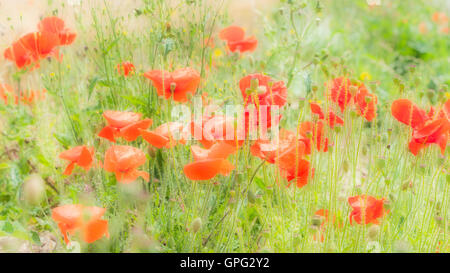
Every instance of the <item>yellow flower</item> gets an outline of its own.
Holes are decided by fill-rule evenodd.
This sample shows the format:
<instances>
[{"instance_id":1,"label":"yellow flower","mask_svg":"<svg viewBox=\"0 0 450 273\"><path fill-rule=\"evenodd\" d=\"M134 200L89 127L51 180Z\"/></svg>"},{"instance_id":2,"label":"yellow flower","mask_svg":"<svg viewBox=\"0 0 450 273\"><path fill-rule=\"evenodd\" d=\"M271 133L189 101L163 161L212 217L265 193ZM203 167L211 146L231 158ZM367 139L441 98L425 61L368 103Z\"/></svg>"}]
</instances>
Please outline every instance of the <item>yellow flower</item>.
<instances>
[{"instance_id":1,"label":"yellow flower","mask_svg":"<svg viewBox=\"0 0 450 273\"><path fill-rule=\"evenodd\" d=\"M219 49L217 49L219 48L215 49L213 53L215 57L219 57L222 56L223 52Z\"/></svg>"},{"instance_id":2,"label":"yellow flower","mask_svg":"<svg viewBox=\"0 0 450 273\"><path fill-rule=\"evenodd\" d=\"M445 95L446 98L449 99L450 99L450 92L446 92Z\"/></svg>"},{"instance_id":3,"label":"yellow flower","mask_svg":"<svg viewBox=\"0 0 450 273\"><path fill-rule=\"evenodd\" d=\"M360 75L360 79L363 80L368 79L366 80L370 80L372 79L371 75L367 72L362 72Z\"/></svg>"}]
</instances>

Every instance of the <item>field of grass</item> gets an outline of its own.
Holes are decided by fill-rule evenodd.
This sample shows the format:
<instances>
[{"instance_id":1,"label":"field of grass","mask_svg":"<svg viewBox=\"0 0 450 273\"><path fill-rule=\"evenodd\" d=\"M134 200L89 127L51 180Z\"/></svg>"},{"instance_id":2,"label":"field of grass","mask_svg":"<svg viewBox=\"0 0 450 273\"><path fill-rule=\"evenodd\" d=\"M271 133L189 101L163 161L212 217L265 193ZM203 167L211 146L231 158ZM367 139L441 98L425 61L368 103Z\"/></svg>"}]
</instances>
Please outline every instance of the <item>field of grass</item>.
<instances>
[{"instance_id":1,"label":"field of grass","mask_svg":"<svg viewBox=\"0 0 450 273\"><path fill-rule=\"evenodd\" d=\"M86 0L18 1L17 12L12 1L0 2L0 252L334 252L450 252L450 218L450 51L449 26L450 6L448 1L330 0L240 0L146 0L120 1ZM280 121L273 115L269 131L272 141L252 138L248 132L243 139L222 139L216 131L212 137L190 137L197 125L205 131L205 123L224 116L226 106L263 106L279 107ZM242 122L239 113L230 122L235 134ZM199 113L200 121L185 121L208 106L215 111ZM158 127L174 121L183 131ZM173 114L179 109L190 110L183 118ZM262 128L263 118L259 115L257 122ZM217 119L211 125L223 128Z\"/></svg>"}]
</instances>

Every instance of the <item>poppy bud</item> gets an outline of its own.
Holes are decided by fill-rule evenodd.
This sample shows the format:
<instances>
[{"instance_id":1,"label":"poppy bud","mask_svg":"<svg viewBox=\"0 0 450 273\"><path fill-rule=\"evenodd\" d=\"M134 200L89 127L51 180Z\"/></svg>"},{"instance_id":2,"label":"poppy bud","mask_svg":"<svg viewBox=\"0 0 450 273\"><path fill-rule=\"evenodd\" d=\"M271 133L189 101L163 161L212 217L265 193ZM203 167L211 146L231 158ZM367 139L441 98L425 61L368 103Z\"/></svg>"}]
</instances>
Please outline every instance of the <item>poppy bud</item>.
<instances>
[{"instance_id":1,"label":"poppy bud","mask_svg":"<svg viewBox=\"0 0 450 273\"><path fill-rule=\"evenodd\" d=\"M346 160L344 160L343 164L343 168L344 172L348 172L349 170L349 162Z\"/></svg>"},{"instance_id":2,"label":"poppy bud","mask_svg":"<svg viewBox=\"0 0 450 273\"><path fill-rule=\"evenodd\" d=\"M153 146L149 146L148 149L148 153L151 158L152 158L156 157L156 153L157 151Z\"/></svg>"},{"instance_id":3,"label":"poppy bud","mask_svg":"<svg viewBox=\"0 0 450 273\"><path fill-rule=\"evenodd\" d=\"M200 219L199 217L194 219L191 225L191 231L194 233L198 232L201 228L202 226L202 222L201 217Z\"/></svg>"},{"instance_id":4,"label":"poppy bud","mask_svg":"<svg viewBox=\"0 0 450 273\"><path fill-rule=\"evenodd\" d=\"M255 194L254 194L252 190L248 190L248 201L251 203L255 203L257 198Z\"/></svg>"},{"instance_id":5,"label":"poppy bud","mask_svg":"<svg viewBox=\"0 0 450 273\"><path fill-rule=\"evenodd\" d=\"M175 93L174 92L176 88L176 83L175 82L171 82L170 85L170 89L171 93Z\"/></svg>"},{"instance_id":6,"label":"poppy bud","mask_svg":"<svg viewBox=\"0 0 450 273\"><path fill-rule=\"evenodd\" d=\"M372 225L368 230L368 236L370 240L375 241L377 239L380 229L381 228L377 225Z\"/></svg>"},{"instance_id":7,"label":"poppy bud","mask_svg":"<svg viewBox=\"0 0 450 273\"><path fill-rule=\"evenodd\" d=\"M252 80L251 78L250 86L250 90L253 91L257 90L257 89L259 85L259 80L257 78L253 78Z\"/></svg>"},{"instance_id":8,"label":"poppy bud","mask_svg":"<svg viewBox=\"0 0 450 273\"><path fill-rule=\"evenodd\" d=\"M35 174L34 174L30 176L24 181L23 188L23 195L26 202L31 205L38 205L42 201L45 196L45 184L43 180L39 175Z\"/></svg>"},{"instance_id":9,"label":"poppy bud","mask_svg":"<svg viewBox=\"0 0 450 273\"><path fill-rule=\"evenodd\" d=\"M322 221L322 217L318 215L314 215L312 218L312 222L311 220L313 226L318 227L321 225Z\"/></svg>"}]
</instances>

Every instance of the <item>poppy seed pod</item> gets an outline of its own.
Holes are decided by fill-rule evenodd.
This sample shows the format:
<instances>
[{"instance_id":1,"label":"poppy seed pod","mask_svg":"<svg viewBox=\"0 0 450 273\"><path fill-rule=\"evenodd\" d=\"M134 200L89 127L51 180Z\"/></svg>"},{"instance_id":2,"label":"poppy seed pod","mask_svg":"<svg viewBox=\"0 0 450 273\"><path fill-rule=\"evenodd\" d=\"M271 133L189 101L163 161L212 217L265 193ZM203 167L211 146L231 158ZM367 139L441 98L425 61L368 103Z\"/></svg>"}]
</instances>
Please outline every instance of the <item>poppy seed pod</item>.
<instances>
[{"instance_id":1,"label":"poppy seed pod","mask_svg":"<svg viewBox=\"0 0 450 273\"><path fill-rule=\"evenodd\" d=\"M254 203L256 202L257 197L253 191L249 190L248 191L248 201L253 204Z\"/></svg>"},{"instance_id":2,"label":"poppy seed pod","mask_svg":"<svg viewBox=\"0 0 450 273\"><path fill-rule=\"evenodd\" d=\"M23 188L23 196L26 202L31 205L39 205L40 202L44 199L45 195L45 184L42 178L37 174L34 174L30 176L24 181Z\"/></svg>"},{"instance_id":3,"label":"poppy seed pod","mask_svg":"<svg viewBox=\"0 0 450 273\"><path fill-rule=\"evenodd\" d=\"M200 219L199 217L194 219L191 225L191 231L195 233L199 231L200 230L202 226L202 222L201 217Z\"/></svg>"},{"instance_id":4,"label":"poppy seed pod","mask_svg":"<svg viewBox=\"0 0 450 273\"><path fill-rule=\"evenodd\" d=\"M313 226L318 227L321 225L322 221L322 217L318 215L314 215L312 218L312 221L311 222Z\"/></svg>"}]
</instances>

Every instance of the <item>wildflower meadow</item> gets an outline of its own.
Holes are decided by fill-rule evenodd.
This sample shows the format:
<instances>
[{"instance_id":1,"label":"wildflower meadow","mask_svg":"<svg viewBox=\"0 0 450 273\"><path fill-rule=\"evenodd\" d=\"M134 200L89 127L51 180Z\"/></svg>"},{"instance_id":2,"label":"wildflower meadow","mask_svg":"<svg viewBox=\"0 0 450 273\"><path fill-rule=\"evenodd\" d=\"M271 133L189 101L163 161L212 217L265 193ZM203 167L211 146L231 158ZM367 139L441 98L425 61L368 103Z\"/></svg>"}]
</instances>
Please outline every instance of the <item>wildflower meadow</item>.
<instances>
[{"instance_id":1,"label":"wildflower meadow","mask_svg":"<svg viewBox=\"0 0 450 273\"><path fill-rule=\"evenodd\" d=\"M0 0L0 252L106 253L283 253L287 252L338 253L448 253L450 249L450 74L449 1L339 0L130 0Z\"/></svg>"}]
</instances>

